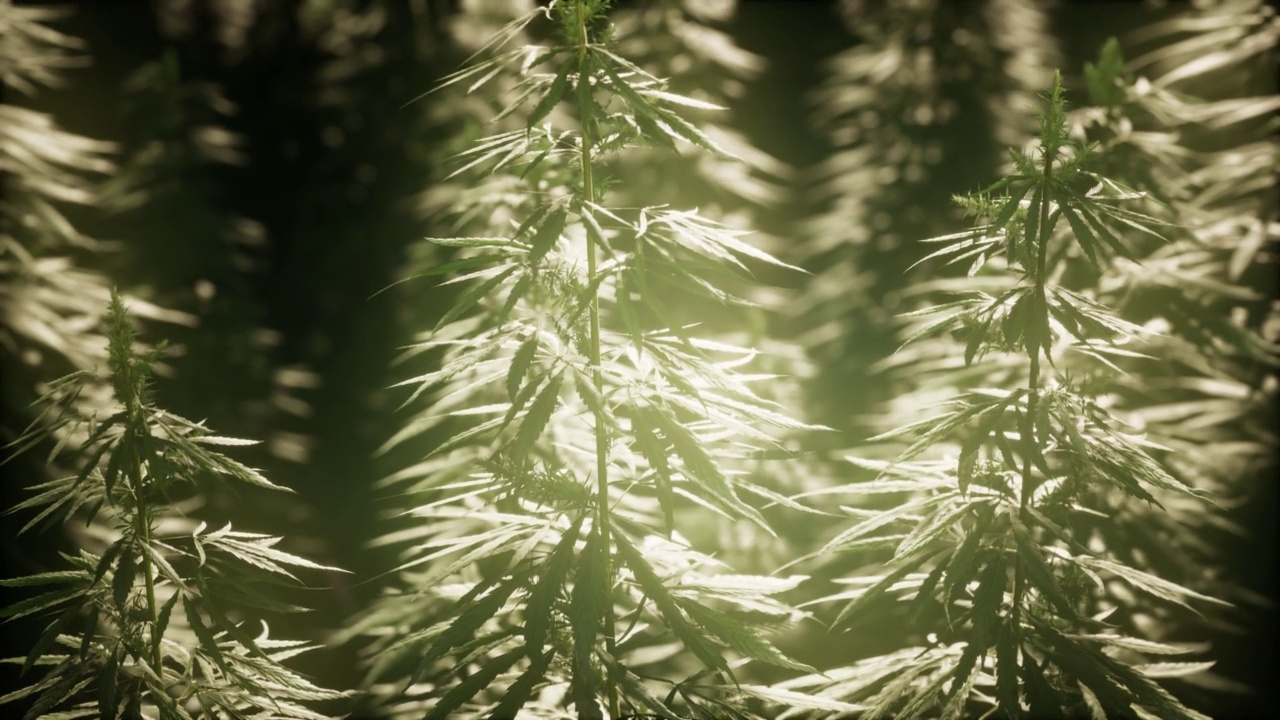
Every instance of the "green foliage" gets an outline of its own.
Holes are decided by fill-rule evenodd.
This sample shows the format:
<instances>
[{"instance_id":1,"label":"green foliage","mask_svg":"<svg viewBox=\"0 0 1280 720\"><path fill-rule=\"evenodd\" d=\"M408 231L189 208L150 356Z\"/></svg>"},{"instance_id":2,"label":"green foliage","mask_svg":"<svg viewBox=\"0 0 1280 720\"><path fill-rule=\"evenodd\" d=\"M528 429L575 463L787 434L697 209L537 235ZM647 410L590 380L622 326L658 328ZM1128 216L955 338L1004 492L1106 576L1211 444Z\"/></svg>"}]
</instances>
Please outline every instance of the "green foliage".
<instances>
[{"instance_id":1,"label":"green foliage","mask_svg":"<svg viewBox=\"0 0 1280 720\"><path fill-rule=\"evenodd\" d=\"M1072 90L1053 74L1059 40L1073 48L1072 11L1029 0L839 2L843 20L792 43L732 0L419 2L344 1L253 5L194 2L153 11L167 50L122 83L127 118L110 144L63 132L42 111L0 104L0 342L6 349L6 399L48 389L14 454L54 445L48 469L10 509L22 536L70 534L74 550L44 561L20 547L32 574L4 579L6 637L31 627L0 703L26 717L313 717L350 708L354 717L625 718L1204 717L1243 676L1218 641L1261 615L1222 544L1240 541L1274 451L1280 305L1275 302L1275 97L1267 90L1280 20L1258 0L1131 10L1145 25L1103 45ZM270 454L313 465L334 506L322 539L244 532L224 523L287 508L293 524L308 513L263 473L223 453L242 444L158 407L153 375L179 379L161 393L176 408L199 407L200 377L225 377L208 409L269 439ZM48 27L60 13L0 2L0 82L24 96L54 85L80 45ZM87 235L122 237L110 274L153 277L155 297L192 299L207 324L169 352L140 344L95 260L111 248ZM775 126L725 108L772 104L790 132L770 144L803 159L800 113L777 86L834 45L813 100L827 158L795 173L734 130ZM304 600L296 575L334 571L290 552L308 546L358 559L364 581ZM384 353L405 325L422 328L395 366L403 416L381 411ZM306 642L274 640L259 618L304 611L319 608ZM405 272L374 304L350 304L388 282L412 221ZM355 702L294 670L305 666L361 689ZM440 79L422 101L400 107L406 77ZM143 317L190 320L130 298ZM297 189L258 198L248 180ZM385 513L375 527L355 518L377 501ZM291 659L321 643L332 645L326 659ZM323 629L353 611L348 629L333 639ZM260 70L278 93L258 104ZM360 444L389 437L375 459ZM98 229L96 208L120 213Z\"/></svg>"},{"instance_id":2,"label":"green foliage","mask_svg":"<svg viewBox=\"0 0 1280 720\"><path fill-rule=\"evenodd\" d=\"M957 199L981 223L969 231L932 239L943 246L926 258L969 263L968 277L988 277L993 291L961 290L959 299L910 314L919 320L911 341L944 342L957 335L955 349L968 367L994 351L1008 358L984 373L987 382L945 403L943 411L871 439L906 443L891 463L857 462L879 470L882 480L830 488L842 494L891 491L909 493L903 504L874 513L829 541L825 552L845 552L878 539L892 554L878 574L850 578L853 588L816 601L844 605L834 623L859 622L875 604L908 598L916 616L929 610L946 642L862 661L838 673L799 679L786 685L868 706L867 716L912 716L927 711L958 718L982 708L1011 717L1086 712L1097 717L1148 713L1163 717L1201 717L1149 679L1192 675L1212 664L1189 662L1148 677L1142 656L1165 647L1131 637L1126 614L1114 615L1117 582L1154 600L1194 608L1223 602L1117 558L1110 545L1076 528L1120 522L1121 509L1139 500L1163 509L1162 499L1206 497L1171 472L1166 449L1125 426L1106 406L1106 383L1074 381L1090 362L1119 373L1118 362L1145 357L1125 346L1151 333L1121 318L1084 288L1065 288L1059 269L1076 257L1097 271L1139 256L1134 246L1145 237L1163 241L1168 224L1131 206L1147 197L1093 170L1095 147L1071 138L1060 79L1042 101L1037 147L1011 151L1011 170L1005 177L979 194ZM1130 653L1106 653L1094 637L1116 638ZM942 459L921 462L918 456L949 447Z\"/></svg>"},{"instance_id":3,"label":"green foliage","mask_svg":"<svg viewBox=\"0 0 1280 720\"><path fill-rule=\"evenodd\" d=\"M695 336L671 309L682 296L741 303L716 281L757 263L788 267L741 239L742 234L692 212L657 206L624 209L607 205L608 159L642 146L720 148L680 114L683 107L708 108L708 103L672 93L664 81L614 52L600 4L556 3L512 24L512 33L544 14L556 23L559 44L498 51L445 79L444 87L469 82L469 92L518 69L514 100L496 118L524 116L527 127L500 133L461 153L461 172L517 177L528 188L506 212L518 219L478 236L432 239L458 255L421 273L467 284L419 349L444 349L443 369L400 383L435 395L431 410L391 442L393 446L450 418L475 418L436 448L425 463L395 478L420 505L403 510L419 523L381 541L417 543L394 571L407 589L361 619L359 629L380 635L389 624L404 630L374 644L373 681L401 681L372 688L393 715L429 706L434 717L453 712L536 712L529 699L552 695L583 717L639 712L676 716L729 713L747 718L751 685L738 685L735 656L794 669L807 667L783 655L757 628L762 618L772 627L797 614L770 596L792 589L800 580L707 574L718 563L693 549L680 535L681 517L691 507L770 529L728 468L747 451L771 446L769 427L791 431L805 427L757 396L736 368L755 353ZM486 680L450 683L469 662L483 666ZM508 692L480 692L491 684Z\"/></svg>"},{"instance_id":4,"label":"green foliage","mask_svg":"<svg viewBox=\"0 0 1280 720\"><path fill-rule=\"evenodd\" d=\"M214 532L176 511L177 502L210 480L233 481L274 490L285 490L249 467L217 451L218 447L250 445L254 442L215 435L203 426L158 408L151 397L151 374L164 346L139 354L122 301L113 293L109 311L109 382L115 400L106 417L83 415L75 399L96 380L84 371L59 380L43 399L43 414L15 444L22 450L54 438L71 439L77 473L34 485L35 495L13 507L10 512L40 510L23 529L42 523L103 520L101 545L63 556L70 568L0 581L6 587L43 589L1 611L7 621L37 615L53 618L25 658L12 658L24 676L37 667L43 670L36 681L0 698L0 703L30 701L24 717L222 717L258 713L272 717L321 718L308 703L341 698L343 694L319 688L281 663L312 647L305 642L272 639L265 621L258 627L241 609L287 612L305 611L279 600L279 589L296 580L290 568L333 570L276 548L279 537L232 530L230 524Z\"/></svg>"}]
</instances>

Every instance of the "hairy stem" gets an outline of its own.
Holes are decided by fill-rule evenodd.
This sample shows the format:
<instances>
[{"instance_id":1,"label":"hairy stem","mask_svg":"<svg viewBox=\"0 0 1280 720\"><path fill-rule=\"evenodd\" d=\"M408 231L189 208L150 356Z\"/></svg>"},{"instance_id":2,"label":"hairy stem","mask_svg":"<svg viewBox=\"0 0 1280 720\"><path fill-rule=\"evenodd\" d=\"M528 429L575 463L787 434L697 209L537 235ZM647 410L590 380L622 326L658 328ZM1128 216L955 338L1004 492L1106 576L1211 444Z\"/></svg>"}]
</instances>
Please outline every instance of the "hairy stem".
<instances>
[{"instance_id":1,"label":"hairy stem","mask_svg":"<svg viewBox=\"0 0 1280 720\"><path fill-rule=\"evenodd\" d=\"M612 589L613 583L608 475L609 452L605 412L602 406L595 410L596 468L597 488L595 501L596 519L604 581L605 599L604 631L606 648L611 660L608 664L606 681L610 717L619 717L619 702L612 660L616 654L615 620ZM587 9L585 0L576 0L579 39L577 92L581 127L581 151L580 155L584 205L588 206L596 202L592 163L592 111L588 46ZM601 341L598 294L593 293L589 300L589 326L590 338L589 357L592 367L592 378L597 397L604 397L604 387L601 364ZM593 281L598 271L595 243L588 233L586 250L588 278ZM590 212L589 207L584 207L582 212Z\"/></svg>"},{"instance_id":2,"label":"hairy stem","mask_svg":"<svg viewBox=\"0 0 1280 720\"><path fill-rule=\"evenodd\" d=\"M1048 337L1040 338L1040 329L1047 326L1038 315L1035 320L1037 329L1034 335L1036 341L1030 351L1027 409L1023 432L1024 452L1020 491L1019 522L1026 527L1029 517L1028 509L1030 497L1033 492L1032 459L1035 443L1034 420L1040 396L1040 356L1042 347L1047 348ZM1048 192L1053 170L1054 155L1046 151L1043 159L1042 194L1037 222L1037 257L1033 276L1035 308L1038 312L1047 313L1046 285L1047 281L1047 264L1049 199ZM1016 557L1012 619L1015 636L1020 635L1020 621L1022 600L1025 590L1025 580L1021 558L1019 553Z\"/></svg>"}]
</instances>

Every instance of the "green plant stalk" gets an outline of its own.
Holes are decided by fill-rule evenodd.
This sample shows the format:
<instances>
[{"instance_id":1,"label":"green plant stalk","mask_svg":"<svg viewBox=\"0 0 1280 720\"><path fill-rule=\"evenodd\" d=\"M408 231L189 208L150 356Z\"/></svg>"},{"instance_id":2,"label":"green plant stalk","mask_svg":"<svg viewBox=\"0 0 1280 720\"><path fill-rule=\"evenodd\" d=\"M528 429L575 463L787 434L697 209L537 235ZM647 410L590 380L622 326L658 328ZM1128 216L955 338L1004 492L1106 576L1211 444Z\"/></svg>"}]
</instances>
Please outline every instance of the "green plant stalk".
<instances>
[{"instance_id":1,"label":"green plant stalk","mask_svg":"<svg viewBox=\"0 0 1280 720\"><path fill-rule=\"evenodd\" d=\"M147 509L143 479L142 460L137 445L131 445L131 456L130 478L135 501L135 537L142 552L142 567L144 575L147 608L151 626L151 655L150 660L151 668L157 677L162 677L162 657L158 640L154 635L159 627L158 606L156 600L153 567L148 550L151 540L151 529L147 514ZM131 419L130 430L134 432L140 411L136 406L130 408ZM125 399L131 406L135 404L136 398L131 397Z\"/></svg>"},{"instance_id":2,"label":"green plant stalk","mask_svg":"<svg viewBox=\"0 0 1280 720\"><path fill-rule=\"evenodd\" d=\"M1028 524L1028 506L1032 490L1032 449L1035 442L1034 421L1040 395L1040 355L1042 345L1048 338L1040 338L1037 329L1035 346L1031 349L1029 370L1027 412L1024 430L1024 454L1021 480L1019 514L1018 519L1024 526ZM1052 175L1054 156L1046 152L1044 156L1043 187L1039 216L1036 221L1038 242L1036 264L1034 274L1036 309L1047 313L1047 265L1049 197L1048 192ZM1020 637L1020 621L1022 600L1025 590L1025 580L1020 553L1015 552L1014 592L1012 614L1012 626L1016 637ZM1037 328L1042 328L1047 325L1037 320Z\"/></svg>"},{"instance_id":3,"label":"green plant stalk","mask_svg":"<svg viewBox=\"0 0 1280 720\"><path fill-rule=\"evenodd\" d=\"M606 680L610 717L619 717L619 702L613 660L616 654L615 621L613 599L613 572L610 549L611 529L608 490L608 439L605 432L606 422L603 406L595 410L596 470L597 479L596 504L596 520L604 579L605 601L604 629L606 650L610 656ZM596 202L593 176L592 157L590 76L587 51L588 38L586 22L586 4L584 0L576 0L579 39L577 91L581 129L581 150L580 157L584 204L589 205ZM588 310L590 339L589 357L592 367L592 378L597 397L604 397L604 387L601 363L601 341L598 293L591 293ZM588 233L586 246L588 281L594 280L598 270L595 244Z\"/></svg>"}]
</instances>

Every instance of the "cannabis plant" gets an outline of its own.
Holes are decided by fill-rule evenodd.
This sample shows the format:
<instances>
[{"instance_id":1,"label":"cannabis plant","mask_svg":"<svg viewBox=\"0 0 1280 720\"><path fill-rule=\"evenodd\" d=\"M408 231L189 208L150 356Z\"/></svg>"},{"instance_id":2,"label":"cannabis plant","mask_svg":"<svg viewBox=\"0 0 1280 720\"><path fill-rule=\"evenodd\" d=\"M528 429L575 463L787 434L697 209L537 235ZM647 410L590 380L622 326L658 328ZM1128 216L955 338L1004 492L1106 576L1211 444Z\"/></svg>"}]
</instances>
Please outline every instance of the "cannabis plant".
<instances>
[{"instance_id":1,"label":"cannabis plant","mask_svg":"<svg viewBox=\"0 0 1280 720\"><path fill-rule=\"evenodd\" d=\"M1265 483L1276 445L1272 411L1280 346L1276 346L1274 182L1278 155L1272 115L1277 106L1266 53L1280 37L1280 21L1260 3L1236 2L1187 9L1106 45L1084 73L1091 106L1072 112L1073 132L1098 144L1099 170L1143 187L1163 202L1150 210L1168 223L1165 242L1134 244L1140 263L1114 262L1093 283L1099 298L1123 317L1161 331L1149 339L1143 351L1159 360L1131 361L1112 384L1112 409L1145 432L1149 439L1172 450L1166 468L1185 483L1213 491L1219 507L1208 511L1198 502L1169 502L1165 511L1147 512L1140 506L1114 510L1110 522L1097 524L1092 531L1128 560L1160 569L1162 575L1199 591L1238 602L1241 608L1208 613L1196 622L1226 635L1215 650L1222 676L1239 680L1263 679L1247 664L1247 645L1234 637L1255 624L1261 600L1244 585L1252 562L1230 551L1231 544L1244 542L1250 507L1269 502ZM1144 618L1151 632L1182 635L1188 617L1148 607ZM1235 690L1239 685L1214 673L1187 679L1211 690ZM1235 699L1218 695L1207 707L1224 708ZM1210 46L1222 48L1206 55L1194 49Z\"/></svg>"},{"instance_id":2,"label":"cannabis plant","mask_svg":"<svg viewBox=\"0 0 1280 720\"><path fill-rule=\"evenodd\" d=\"M73 554L63 554L67 568L1 581L5 587L41 590L1 611L7 622L29 617L49 620L25 658L9 658L30 681L25 687L0 697L0 704L27 701L25 717L258 717L321 718L308 704L341 698L343 694L319 688L284 665L283 661L311 648L306 643L271 638L266 622L245 615L246 608L277 613L305 610L280 600L279 589L296 580L290 568L329 569L276 548L279 537L235 530L229 525L215 529L188 516L190 493L212 481L232 481L277 491L285 490L249 467L217 451L218 447L252 445L249 441L215 435L204 426L160 409L152 398L151 375L164 346L140 354L122 301L113 293L109 309L109 382L115 402L107 416L85 416L76 397L94 381L85 370L60 379L42 399L43 414L15 444L18 452L59 437L51 462L57 461L68 438L73 438L76 471L32 486L33 496L13 507L10 512L35 512L21 531L49 524L93 521L107 532Z\"/></svg>"},{"instance_id":3,"label":"cannabis plant","mask_svg":"<svg viewBox=\"0 0 1280 720\"><path fill-rule=\"evenodd\" d=\"M942 246L925 259L966 264L968 277L951 285L953 300L912 313L920 321L907 342L956 335L955 358L980 385L947 380L965 391L938 403L939 412L873 439L902 443L892 461L850 458L855 464L879 472L875 479L832 488L821 494L903 498L879 513L849 509L856 522L829 539L824 554L873 549L888 555L881 566L842 581L850 587L819 602L839 605L835 626L853 624L902 600L902 617L917 620L915 645L786 684L862 705L868 717L908 717L930 712L949 717L999 713L1009 717L1116 716L1200 717L1155 681L1204 671L1211 663L1188 661L1196 648L1144 636L1140 606L1123 600L1139 593L1149 602L1193 608L1223 602L1166 579L1145 564L1121 555L1089 528L1108 524L1119 506L1206 502L1204 490L1187 485L1169 470L1169 453L1111 411L1107 372L1136 355L1149 330L1119 317L1065 272L1073 257L1094 271L1135 258L1132 247L1146 238L1159 239L1166 226L1141 210L1145 195L1094 171L1093 147L1069 138L1061 81L1057 80L1043 100L1036 146L1011 151L1012 172L981 193L960 198L961 206L982 221L974 229L930 240Z\"/></svg>"},{"instance_id":4,"label":"cannabis plant","mask_svg":"<svg viewBox=\"0 0 1280 720\"><path fill-rule=\"evenodd\" d=\"M677 111L708 104L669 91L664 82L613 51L604 2L576 0L534 10L501 33L493 50L444 81L475 91L497 77L519 93L498 119L524 114L524 127L482 140L459 159L505 189L493 211L506 222L502 234L434 239L435 244L455 251L448 261L420 272L462 286L448 311L413 351L442 354L438 370L402 382L434 400L391 444L431 431L444 438L426 459L387 480L398 493L403 525L377 542L403 548L397 588L355 626L371 640L370 688L386 714L596 717L643 713L671 716L752 717L768 702L850 711L854 706L740 680L741 661L750 659L801 670L760 632L800 616L773 596L795 587L802 578L743 576L718 572L720 563L695 547L698 514L710 513L770 531L753 498L780 498L725 468L772 445L768 428L803 428L750 390L755 377L735 370L751 361L754 352L698 337L671 310L691 297L736 302L716 282L754 265L781 264L741 239L742 235L686 209L611 206L606 197L616 179L602 176L609 156L633 145L718 147ZM553 43L503 50L499 43L543 18L553 21Z\"/></svg>"}]
</instances>

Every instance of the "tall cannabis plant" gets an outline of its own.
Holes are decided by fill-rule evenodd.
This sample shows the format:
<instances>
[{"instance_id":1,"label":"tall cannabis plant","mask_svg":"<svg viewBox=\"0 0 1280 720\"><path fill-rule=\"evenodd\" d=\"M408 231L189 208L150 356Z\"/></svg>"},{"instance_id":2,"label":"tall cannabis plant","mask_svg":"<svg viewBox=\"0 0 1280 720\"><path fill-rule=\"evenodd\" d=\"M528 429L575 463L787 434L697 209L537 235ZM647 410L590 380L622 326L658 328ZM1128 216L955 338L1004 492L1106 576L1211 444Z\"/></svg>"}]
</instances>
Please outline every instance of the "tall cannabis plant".
<instances>
[{"instance_id":1,"label":"tall cannabis plant","mask_svg":"<svg viewBox=\"0 0 1280 720\"><path fill-rule=\"evenodd\" d=\"M1204 671L1211 663L1185 661L1195 648L1144 637L1140 607L1122 601L1136 592L1150 602L1190 607L1220 601L1170 581L1078 528L1107 523L1113 508L1138 501L1160 506L1165 498L1203 499L1204 491L1185 485L1167 469L1167 452L1111 412L1105 371L1140 353L1134 346L1149 332L1117 316L1065 273L1071 255L1095 270L1134 258L1133 245L1159 237L1164 225L1141 211L1144 195L1092 170L1094 148L1069 138L1061 83L1056 79L1039 117L1039 142L1031 149L1011 151L1012 172L982 193L959 199L963 207L982 221L975 229L931 240L942 246L927 258L967 264L969 277L953 284L954 300L913 313L921 321L909 341L958 335L955 363L972 367L964 393L941 402L941 412L876 437L906 444L890 463L850 457L855 464L879 471L877 479L829 489L825 494L902 497L901 503L879 512L856 512L857 522L830 538L824 553L876 549L888 559L870 572L841 581L851 586L820 601L840 604L836 626L858 622L902 597L901 616L917 620L916 645L786 684L861 704L869 717L906 717L932 711L946 717L999 713L1008 717L1117 716L1200 717L1155 681Z\"/></svg>"},{"instance_id":2,"label":"tall cannabis plant","mask_svg":"<svg viewBox=\"0 0 1280 720\"><path fill-rule=\"evenodd\" d=\"M137 353L132 327L119 297L113 294L110 306L109 381L115 401L108 417L81 415L77 395L94 382L87 372L77 372L58 381L43 399L44 413L16 445L19 452L55 437L76 437L76 472L32 486L35 494L9 511L35 513L23 528L99 518L106 535L76 553L62 555L69 568L0 581L6 587L42 590L0 611L7 622L31 616L50 619L25 658L9 658L25 675L38 669L36 678L23 688L0 697L0 704L26 701L25 718L239 717L254 712L270 717L321 718L307 704L341 698L343 694L318 688L281 662L310 648L306 643L271 638L267 626L244 615L243 609L290 612L306 610L284 602L274 594L295 579L290 568L329 569L275 548L279 537L233 530L229 524L216 530L185 515L185 497L214 478L281 491L258 472L213 449L254 443L212 434L206 427L157 408L151 393L152 367L162 350Z\"/></svg>"},{"instance_id":3,"label":"tall cannabis plant","mask_svg":"<svg viewBox=\"0 0 1280 720\"><path fill-rule=\"evenodd\" d=\"M766 427L801 428L749 389L756 377L735 372L754 352L700 338L673 318L673 306L691 296L735 302L715 281L757 263L780 264L724 227L689 210L611 207L603 169L608 156L634 144L718 148L677 112L682 106L707 107L706 103L669 92L664 83L613 51L603 1L553 2L512 23L499 42L545 17L553 22L553 44L493 51L445 81L475 91L496 77L519 90L501 117L524 113L525 127L485 139L462 154L463 167L481 169L506 190L498 211L510 221L502 236L435 238L436 245L457 250L449 261L423 271L464 287L417 352L443 352L439 370L402 382L434 400L392 443L431 430L447 429L446 438L423 462L390 479L409 523L378 541L403 547L398 590L356 624L371 639L370 686L386 714L537 716L618 717L624 714L752 716L766 703L804 702L834 710L853 709L847 704L739 681L739 657L802 670L759 632L797 615L771 596L794 588L801 578L766 578L717 573L717 560L693 547L682 535L705 512L769 528L750 497L775 496L723 469L726 463L771 446Z\"/></svg>"}]
</instances>

